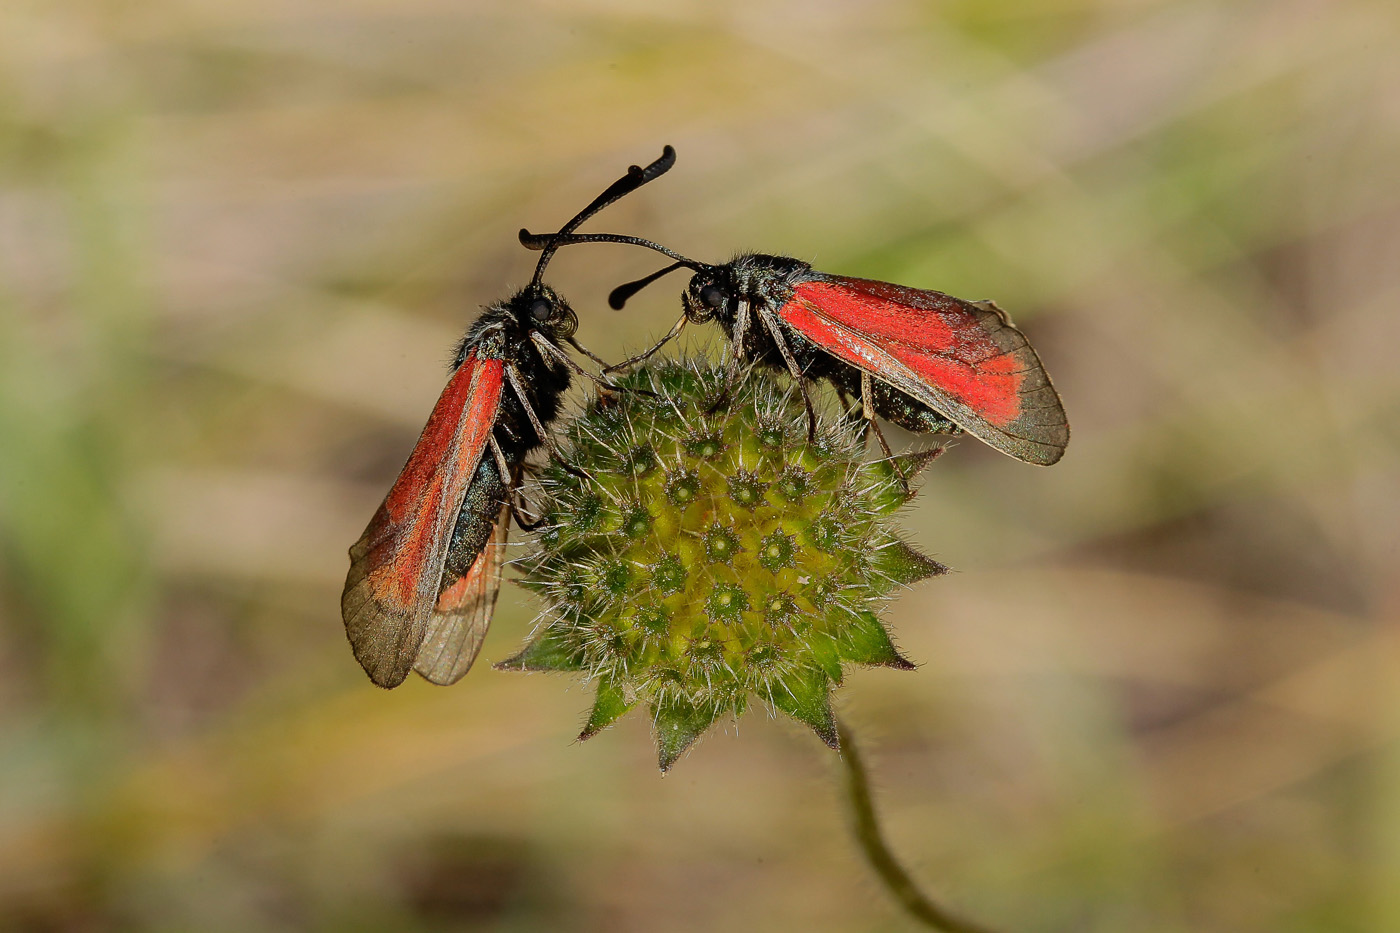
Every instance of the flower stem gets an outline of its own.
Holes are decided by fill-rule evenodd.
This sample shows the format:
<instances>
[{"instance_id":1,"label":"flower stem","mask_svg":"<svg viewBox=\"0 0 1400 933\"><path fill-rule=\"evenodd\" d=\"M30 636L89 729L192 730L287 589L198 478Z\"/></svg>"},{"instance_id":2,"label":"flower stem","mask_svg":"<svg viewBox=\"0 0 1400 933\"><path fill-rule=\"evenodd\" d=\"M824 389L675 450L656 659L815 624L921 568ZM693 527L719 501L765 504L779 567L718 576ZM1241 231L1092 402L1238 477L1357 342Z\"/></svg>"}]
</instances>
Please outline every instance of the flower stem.
<instances>
[{"instance_id":1,"label":"flower stem","mask_svg":"<svg viewBox=\"0 0 1400 933\"><path fill-rule=\"evenodd\" d=\"M989 928L957 916L927 897L896 858L883 838L875 812L867 774L849 727L839 718L837 724L847 795L855 825L855 831L864 856L893 897L914 917L929 928L956 933L990 933Z\"/></svg>"}]
</instances>

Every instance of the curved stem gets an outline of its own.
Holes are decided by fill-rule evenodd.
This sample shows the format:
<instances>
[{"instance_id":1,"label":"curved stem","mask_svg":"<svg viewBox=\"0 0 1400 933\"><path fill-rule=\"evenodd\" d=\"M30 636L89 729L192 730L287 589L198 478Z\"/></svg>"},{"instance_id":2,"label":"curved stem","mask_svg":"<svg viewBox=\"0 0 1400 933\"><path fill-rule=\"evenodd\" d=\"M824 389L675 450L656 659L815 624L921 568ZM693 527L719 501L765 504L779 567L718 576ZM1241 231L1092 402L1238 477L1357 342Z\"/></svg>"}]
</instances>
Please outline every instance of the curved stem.
<instances>
[{"instance_id":1,"label":"curved stem","mask_svg":"<svg viewBox=\"0 0 1400 933\"><path fill-rule=\"evenodd\" d=\"M852 812L856 834L864 856L893 897L914 917L930 928L955 933L990 933L990 929L954 915L925 895L894 855L884 840L876 817L867 774L850 731L844 722L838 719L837 724L841 754L845 775L846 796Z\"/></svg>"}]
</instances>

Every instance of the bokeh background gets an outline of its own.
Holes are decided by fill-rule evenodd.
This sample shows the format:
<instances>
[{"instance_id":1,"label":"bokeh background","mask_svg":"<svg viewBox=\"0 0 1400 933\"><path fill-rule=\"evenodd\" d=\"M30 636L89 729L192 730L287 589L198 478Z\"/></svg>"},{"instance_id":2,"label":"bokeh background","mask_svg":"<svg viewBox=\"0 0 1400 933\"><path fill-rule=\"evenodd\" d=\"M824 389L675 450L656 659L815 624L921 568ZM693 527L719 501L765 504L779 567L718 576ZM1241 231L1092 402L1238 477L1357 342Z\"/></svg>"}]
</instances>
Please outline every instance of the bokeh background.
<instances>
[{"instance_id":1,"label":"bokeh background","mask_svg":"<svg viewBox=\"0 0 1400 933\"><path fill-rule=\"evenodd\" d=\"M703 259L746 248L797 255L825 269L999 300L1034 339L1064 395L1076 433L1062 464L1036 470L964 440L933 469L905 524L911 536L960 572L919 586L890 615L917 672L855 671L839 704L868 751L892 843L933 893L1004 931L1387 931L1400 930L1400 587L1400 314L1400 10L1385 0L844 0L781 2L282 0L9 1L0 6L0 930L907 930L858 857L839 806L835 758L809 733L755 713L704 740L663 779L641 714L585 745L573 741L590 692L567 678L474 671L456 688L373 689L350 657L337 612L346 554L410 447L442 383L453 343L479 307L527 281L535 258L514 243L517 227L552 228L622 170L676 144L678 167L592 226L649 235ZM677 314L678 277L612 313L607 287L656 267L641 251L596 246L561 253L550 276L582 312L581 339L612 359L656 336ZM508 586L483 656L503 659L530 631L531 598Z\"/></svg>"}]
</instances>

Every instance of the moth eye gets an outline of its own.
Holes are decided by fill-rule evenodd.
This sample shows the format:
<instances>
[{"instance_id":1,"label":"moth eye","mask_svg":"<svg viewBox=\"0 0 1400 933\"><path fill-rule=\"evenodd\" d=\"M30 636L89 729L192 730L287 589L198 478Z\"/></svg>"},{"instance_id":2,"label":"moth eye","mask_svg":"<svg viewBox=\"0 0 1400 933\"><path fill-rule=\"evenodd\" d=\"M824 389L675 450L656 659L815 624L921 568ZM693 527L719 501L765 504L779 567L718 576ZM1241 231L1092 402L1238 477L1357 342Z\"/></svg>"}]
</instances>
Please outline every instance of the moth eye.
<instances>
[{"instance_id":1,"label":"moth eye","mask_svg":"<svg viewBox=\"0 0 1400 933\"><path fill-rule=\"evenodd\" d=\"M724 293L717 285L710 283L701 287L699 296L703 304L710 308L717 309L723 305L724 301Z\"/></svg>"},{"instance_id":2,"label":"moth eye","mask_svg":"<svg viewBox=\"0 0 1400 933\"><path fill-rule=\"evenodd\" d=\"M533 301L529 307L529 314L532 320L538 323L543 323L548 320L551 314L551 306L549 302L542 298L538 298Z\"/></svg>"}]
</instances>

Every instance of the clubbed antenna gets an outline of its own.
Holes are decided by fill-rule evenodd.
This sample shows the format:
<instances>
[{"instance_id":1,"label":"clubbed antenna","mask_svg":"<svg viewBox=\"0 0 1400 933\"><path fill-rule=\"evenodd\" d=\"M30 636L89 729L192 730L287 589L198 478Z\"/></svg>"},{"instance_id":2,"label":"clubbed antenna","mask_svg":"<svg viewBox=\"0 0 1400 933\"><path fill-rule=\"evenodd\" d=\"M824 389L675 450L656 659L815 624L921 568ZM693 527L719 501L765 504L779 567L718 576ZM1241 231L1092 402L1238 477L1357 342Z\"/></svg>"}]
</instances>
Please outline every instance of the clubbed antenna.
<instances>
[{"instance_id":1,"label":"clubbed antenna","mask_svg":"<svg viewBox=\"0 0 1400 933\"><path fill-rule=\"evenodd\" d=\"M620 310L624 307L627 300L643 288L673 271L685 267L683 263L676 262L640 279L618 286L609 293L608 302L611 308L615 310Z\"/></svg>"},{"instance_id":2,"label":"clubbed antenna","mask_svg":"<svg viewBox=\"0 0 1400 933\"><path fill-rule=\"evenodd\" d=\"M519 235L520 244L530 249L544 249L547 255L561 246L585 243L612 243L641 246L655 251L675 260L673 264L643 278L617 287L609 294L609 305L615 309L621 309L629 298L638 291L665 275L680 268L688 268L697 272L712 270L714 266L687 258L676 252L653 241L638 237L615 234L534 234L523 228Z\"/></svg>"},{"instance_id":3,"label":"clubbed antenna","mask_svg":"<svg viewBox=\"0 0 1400 933\"><path fill-rule=\"evenodd\" d=\"M585 208L561 228L557 234L543 238L541 245L530 247L543 250L532 279L531 288L538 288L542 281L543 273L558 246L563 245L568 235L589 218L605 207L668 171L675 164L675 150L671 145L665 145L661 156L645 168L634 165L630 166L626 174L611 185ZM521 241L524 245L528 232L522 229L520 233Z\"/></svg>"}]
</instances>

